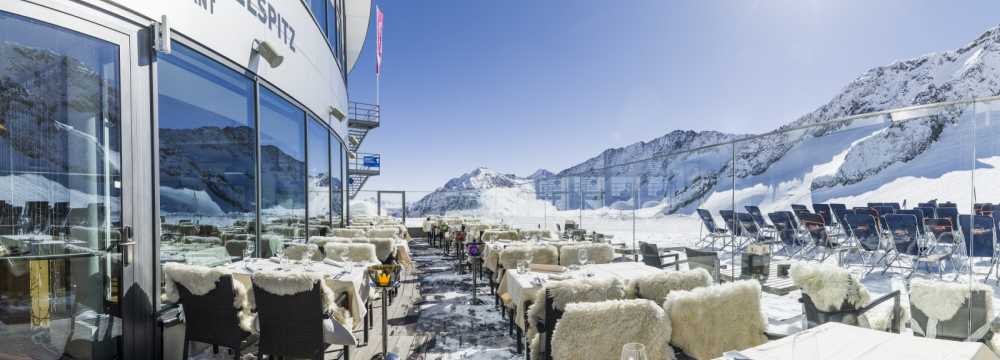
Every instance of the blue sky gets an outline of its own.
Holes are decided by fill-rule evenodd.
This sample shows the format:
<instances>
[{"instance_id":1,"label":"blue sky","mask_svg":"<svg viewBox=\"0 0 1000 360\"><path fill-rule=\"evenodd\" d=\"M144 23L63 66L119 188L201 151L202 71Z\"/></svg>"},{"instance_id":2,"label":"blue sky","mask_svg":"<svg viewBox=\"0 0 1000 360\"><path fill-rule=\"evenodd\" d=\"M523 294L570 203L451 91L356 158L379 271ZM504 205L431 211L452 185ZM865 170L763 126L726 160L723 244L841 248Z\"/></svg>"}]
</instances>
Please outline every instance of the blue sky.
<instances>
[{"instance_id":1,"label":"blue sky","mask_svg":"<svg viewBox=\"0 0 1000 360\"><path fill-rule=\"evenodd\" d=\"M481 165L524 176L542 167L556 172L597 154L603 150L657 137L676 129L713 130L736 133L756 133L770 130L820 106L866 69L925 54L959 48L999 22L1000 4L995 1L864 1L860 0L718 1L376 1L385 11L384 62L381 90L382 126L369 134L361 151L382 152L382 175L369 181L365 190L433 190L449 179ZM373 28L359 64L348 77L352 100L375 101Z\"/></svg>"}]
</instances>

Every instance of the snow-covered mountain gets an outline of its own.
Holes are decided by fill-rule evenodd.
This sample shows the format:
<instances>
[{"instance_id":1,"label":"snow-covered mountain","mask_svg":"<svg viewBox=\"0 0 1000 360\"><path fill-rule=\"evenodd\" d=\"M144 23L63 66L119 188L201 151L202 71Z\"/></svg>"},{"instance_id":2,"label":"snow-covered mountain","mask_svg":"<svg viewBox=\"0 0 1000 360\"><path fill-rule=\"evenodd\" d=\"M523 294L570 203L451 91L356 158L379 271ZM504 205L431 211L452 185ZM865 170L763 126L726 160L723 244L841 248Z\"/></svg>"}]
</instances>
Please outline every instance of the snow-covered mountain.
<instances>
[{"instance_id":1,"label":"snow-covered mountain","mask_svg":"<svg viewBox=\"0 0 1000 360\"><path fill-rule=\"evenodd\" d=\"M541 210L547 207L554 209L550 204L538 199L535 193L533 180L526 178L520 178L512 174L504 174L488 168L480 167L448 181L444 186L427 195L412 205L410 212L416 216L435 214L442 214L471 213L492 216L508 216L529 207L533 207Z\"/></svg>"},{"instance_id":2,"label":"snow-covered mountain","mask_svg":"<svg viewBox=\"0 0 1000 360\"><path fill-rule=\"evenodd\" d=\"M606 150L551 177L537 177L528 192L558 204L563 208L577 208L584 203L591 204L587 192L599 192L604 206L629 199L637 192L640 204L655 204L662 207L662 213L691 212L697 207L730 208L734 196L738 204L758 204L765 210L783 208L790 204L830 201L921 201L933 198L972 201L968 191L955 191L955 185L968 186L973 142L979 159L976 181L994 174L993 157L1000 163L999 131L972 131L972 107L957 106L926 114L909 121L892 121L889 116L873 117L800 129L807 126L850 116L915 105L1000 95L1000 31L1000 26L987 31L970 43L955 50L930 54L870 69L852 81L826 104L766 135L754 137L710 131L675 131L649 141ZM464 197L461 209L483 204L482 199ZM428 196L440 199L449 189L448 185ZM747 137L733 145L704 148L709 145L732 142ZM584 178L586 182L559 177Z\"/></svg>"}]
</instances>

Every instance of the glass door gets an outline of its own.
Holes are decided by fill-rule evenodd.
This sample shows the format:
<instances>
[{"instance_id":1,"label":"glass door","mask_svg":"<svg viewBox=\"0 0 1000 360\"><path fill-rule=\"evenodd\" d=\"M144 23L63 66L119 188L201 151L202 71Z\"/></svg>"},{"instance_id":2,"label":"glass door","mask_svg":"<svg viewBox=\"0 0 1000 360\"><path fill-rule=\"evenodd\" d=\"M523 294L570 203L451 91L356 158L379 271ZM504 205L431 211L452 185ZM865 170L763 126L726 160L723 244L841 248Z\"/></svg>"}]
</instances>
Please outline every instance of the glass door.
<instances>
[{"instance_id":1,"label":"glass door","mask_svg":"<svg viewBox=\"0 0 1000 360\"><path fill-rule=\"evenodd\" d=\"M129 36L60 12L18 1L0 3L0 358L55 359L59 358L90 359L122 358L123 348L122 294L132 280L130 261L131 243L129 209L123 190L127 177L123 177L122 139L128 116Z\"/></svg>"}]
</instances>

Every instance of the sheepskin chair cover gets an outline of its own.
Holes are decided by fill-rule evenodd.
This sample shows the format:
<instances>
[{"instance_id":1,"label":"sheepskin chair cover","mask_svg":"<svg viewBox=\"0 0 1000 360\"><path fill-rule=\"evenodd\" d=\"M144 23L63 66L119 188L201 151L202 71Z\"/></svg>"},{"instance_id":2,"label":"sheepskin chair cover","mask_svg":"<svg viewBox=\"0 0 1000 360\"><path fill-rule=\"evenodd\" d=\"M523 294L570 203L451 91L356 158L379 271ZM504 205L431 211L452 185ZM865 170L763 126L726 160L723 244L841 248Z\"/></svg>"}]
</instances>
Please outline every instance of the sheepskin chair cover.
<instances>
[{"instance_id":1,"label":"sheepskin chair cover","mask_svg":"<svg viewBox=\"0 0 1000 360\"><path fill-rule=\"evenodd\" d=\"M327 236L318 236L314 235L309 237L309 243L317 245L319 248L323 248L326 243L336 241L337 237ZM345 242L349 242L349 240ZM343 239L345 238L340 238Z\"/></svg>"},{"instance_id":2,"label":"sheepskin chair cover","mask_svg":"<svg viewBox=\"0 0 1000 360\"><path fill-rule=\"evenodd\" d=\"M961 308L964 302L971 297L972 291L985 291L989 294L985 298L986 314L992 314L992 299L993 289L988 285L974 281L971 286L967 283L957 283L929 280L915 277L910 284L909 300L912 306L922 311L927 317L935 322L947 321L953 317Z\"/></svg>"},{"instance_id":3,"label":"sheepskin chair cover","mask_svg":"<svg viewBox=\"0 0 1000 360\"><path fill-rule=\"evenodd\" d=\"M807 263L796 263L791 267L790 272L793 282L797 286L810 298L819 310L826 312L840 310L845 300L856 308L862 307L868 304L870 297L868 290L853 276L845 269L829 264Z\"/></svg>"},{"instance_id":4,"label":"sheepskin chair cover","mask_svg":"<svg viewBox=\"0 0 1000 360\"><path fill-rule=\"evenodd\" d=\"M549 264L554 265L558 256L558 251L555 247L547 245L527 245L525 246L516 246L508 247L500 251L499 258L499 264L506 269L515 269L518 261L523 260L527 260L530 256L532 264Z\"/></svg>"},{"instance_id":5,"label":"sheepskin chair cover","mask_svg":"<svg viewBox=\"0 0 1000 360\"><path fill-rule=\"evenodd\" d=\"M173 262L169 262L162 265L164 277L164 301L171 303L177 303L180 299L180 294L176 284L183 286L194 295L202 296L215 289L220 278L224 275L233 275L226 269L184 264ZM233 304L234 308L239 310L238 316L240 329L252 333L257 333L254 325L255 317L251 310L252 309L250 296L245 286L234 278L232 284L235 295Z\"/></svg>"},{"instance_id":6,"label":"sheepskin chair cover","mask_svg":"<svg viewBox=\"0 0 1000 360\"><path fill-rule=\"evenodd\" d=\"M603 264L612 262L614 259L614 251L610 244L598 243L579 243L577 244L562 246L560 249L559 264L565 266L575 265L579 264L579 260L578 255L580 251L587 251L589 255L588 264Z\"/></svg>"},{"instance_id":7,"label":"sheepskin chair cover","mask_svg":"<svg viewBox=\"0 0 1000 360\"><path fill-rule=\"evenodd\" d=\"M391 256L395 254L396 249L395 245L397 240L393 238L368 238L369 243L373 244L376 250L376 253L380 261L385 261Z\"/></svg>"},{"instance_id":8,"label":"sheepskin chair cover","mask_svg":"<svg viewBox=\"0 0 1000 360\"><path fill-rule=\"evenodd\" d=\"M721 285L698 288L688 291L673 291L669 293L663 307L671 320L672 328L671 344L680 348L687 354L699 359L711 359L719 357L726 351L739 350L757 346L766 342L767 338L764 334L767 324L761 310L760 298L761 294L760 284L755 280L745 280Z\"/></svg>"},{"instance_id":9,"label":"sheepskin chair cover","mask_svg":"<svg viewBox=\"0 0 1000 360\"><path fill-rule=\"evenodd\" d=\"M621 355L622 347L627 343L641 343L645 345L647 358L651 360L673 360L673 350L669 344L671 337L671 323L664 310L653 301L641 299L617 300L592 303L575 303L567 305L565 312L555 326L552 342L552 356L554 360L599 359L617 359Z\"/></svg>"},{"instance_id":10,"label":"sheepskin chair cover","mask_svg":"<svg viewBox=\"0 0 1000 360\"><path fill-rule=\"evenodd\" d=\"M312 259L318 251L318 246L314 244L296 244L287 244L284 253L286 258L294 260Z\"/></svg>"},{"instance_id":11,"label":"sheepskin chair cover","mask_svg":"<svg viewBox=\"0 0 1000 360\"><path fill-rule=\"evenodd\" d=\"M699 267L698 269L681 271L666 271L641 277L631 282L631 292L640 298L652 300L658 303L662 303L671 291L680 290L691 290L698 288L711 286L713 282L712 278L708 271Z\"/></svg>"},{"instance_id":12,"label":"sheepskin chair cover","mask_svg":"<svg viewBox=\"0 0 1000 360\"><path fill-rule=\"evenodd\" d=\"M371 238L395 238L399 237L397 229L374 229L368 231L366 235Z\"/></svg>"},{"instance_id":13,"label":"sheepskin chair cover","mask_svg":"<svg viewBox=\"0 0 1000 360\"><path fill-rule=\"evenodd\" d=\"M376 264L380 262L376 254L376 250L375 245L371 244L355 243L334 243L333 242L325 244L325 250L327 258L335 261L339 261L343 258L350 262L369 263Z\"/></svg>"},{"instance_id":14,"label":"sheepskin chair cover","mask_svg":"<svg viewBox=\"0 0 1000 360\"><path fill-rule=\"evenodd\" d=\"M582 278L548 282L535 293L535 298L528 310L528 318L531 323L537 323L544 320L545 304L545 298L547 291L552 298L553 308L560 310L565 310L567 304L582 302L597 302L629 298L626 286L619 278Z\"/></svg>"},{"instance_id":15,"label":"sheepskin chair cover","mask_svg":"<svg viewBox=\"0 0 1000 360\"><path fill-rule=\"evenodd\" d=\"M292 295L312 290L315 284L320 284L322 299L323 312L348 329L354 329L349 311L337 305L335 293L328 287L320 274L299 272L262 271L254 274L251 279L254 286L275 295L282 296Z\"/></svg>"},{"instance_id":16,"label":"sheepskin chair cover","mask_svg":"<svg viewBox=\"0 0 1000 360\"><path fill-rule=\"evenodd\" d=\"M365 237L365 230L361 229L338 228L333 230L333 237L343 237L350 238Z\"/></svg>"}]
</instances>

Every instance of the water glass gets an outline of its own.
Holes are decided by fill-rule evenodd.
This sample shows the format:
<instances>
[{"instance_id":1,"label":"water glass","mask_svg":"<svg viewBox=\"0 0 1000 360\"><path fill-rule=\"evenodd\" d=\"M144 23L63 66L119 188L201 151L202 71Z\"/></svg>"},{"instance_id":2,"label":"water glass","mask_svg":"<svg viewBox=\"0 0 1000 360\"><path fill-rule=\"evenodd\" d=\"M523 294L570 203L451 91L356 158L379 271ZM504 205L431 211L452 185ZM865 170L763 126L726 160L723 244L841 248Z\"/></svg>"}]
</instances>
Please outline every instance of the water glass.
<instances>
[{"instance_id":1,"label":"water glass","mask_svg":"<svg viewBox=\"0 0 1000 360\"><path fill-rule=\"evenodd\" d=\"M585 266L589 260L589 252L585 249L580 249L578 253L578 261L581 266Z\"/></svg>"},{"instance_id":2,"label":"water glass","mask_svg":"<svg viewBox=\"0 0 1000 360\"><path fill-rule=\"evenodd\" d=\"M527 273L529 268L530 262L526 260L519 260L517 263L517 271L519 274L523 274Z\"/></svg>"},{"instance_id":3,"label":"water glass","mask_svg":"<svg viewBox=\"0 0 1000 360\"><path fill-rule=\"evenodd\" d=\"M621 360L647 360L646 352L644 344L638 343L628 343L623 346L621 354Z\"/></svg>"}]
</instances>

